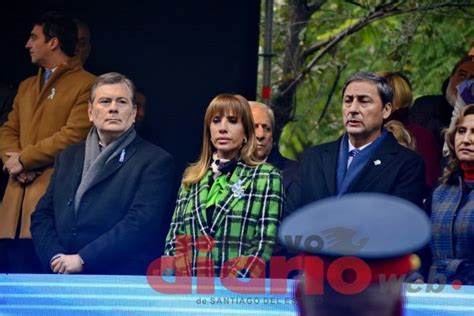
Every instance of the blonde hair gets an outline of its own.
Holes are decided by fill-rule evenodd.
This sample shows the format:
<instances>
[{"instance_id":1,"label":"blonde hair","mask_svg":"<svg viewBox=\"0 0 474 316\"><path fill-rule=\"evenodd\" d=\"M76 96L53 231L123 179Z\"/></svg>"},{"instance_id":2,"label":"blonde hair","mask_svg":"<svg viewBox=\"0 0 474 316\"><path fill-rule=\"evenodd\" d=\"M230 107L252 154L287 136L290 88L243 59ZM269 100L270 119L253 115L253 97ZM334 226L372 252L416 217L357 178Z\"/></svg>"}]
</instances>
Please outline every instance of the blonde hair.
<instances>
[{"instance_id":1,"label":"blonde hair","mask_svg":"<svg viewBox=\"0 0 474 316\"><path fill-rule=\"evenodd\" d=\"M254 125L252 115L248 101L243 97L239 95L226 94L222 94L215 97L210 103L205 114L203 132L203 140L200 157L196 162L191 164L184 172L182 182L183 186L187 188L191 185L200 181L206 173L211 163L213 152L215 149L211 142L210 125L213 118L217 115L223 116L230 114L236 116L243 125L246 141L241 148L239 158L250 166L257 166L262 162L257 158L256 153L257 145L256 145Z\"/></svg>"},{"instance_id":2,"label":"blonde hair","mask_svg":"<svg viewBox=\"0 0 474 316\"><path fill-rule=\"evenodd\" d=\"M459 166L460 162L456 156L455 147L455 136L460 124L462 123L464 118L469 115L474 115L474 104L471 104L464 107L461 112L456 118L454 124L444 131L445 141L447 145L449 154L448 157L448 161L442 175L440 179L441 183L446 184L448 183L451 177L455 172L459 171Z\"/></svg>"},{"instance_id":3,"label":"blonde hair","mask_svg":"<svg viewBox=\"0 0 474 316\"><path fill-rule=\"evenodd\" d=\"M416 150L416 142L415 138L404 126L400 121L394 120L392 120L388 122L383 126L390 132L391 132L399 144L403 146L412 150Z\"/></svg>"},{"instance_id":4,"label":"blonde hair","mask_svg":"<svg viewBox=\"0 0 474 316\"><path fill-rule=\"evenodd\" d=\"M387 80L393 91L392 111L403 108L410 107L413 102L413 98L411 85L408 79L403 75L396 72L383 71L376 73L383 77Z\"/></svg>"}]
</instances>

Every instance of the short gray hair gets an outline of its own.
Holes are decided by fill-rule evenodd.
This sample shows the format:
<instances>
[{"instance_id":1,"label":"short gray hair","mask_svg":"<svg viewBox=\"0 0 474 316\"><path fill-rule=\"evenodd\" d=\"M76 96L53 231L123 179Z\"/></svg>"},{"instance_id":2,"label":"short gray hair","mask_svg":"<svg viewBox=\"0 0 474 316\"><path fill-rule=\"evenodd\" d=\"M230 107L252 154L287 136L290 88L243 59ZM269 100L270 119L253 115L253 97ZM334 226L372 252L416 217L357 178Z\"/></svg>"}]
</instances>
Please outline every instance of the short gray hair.
<instances>
[{"instance_id":1,"label":"short gray hair","mask_svg":"<svg viewBox=\"0 0 474 316\"><path fill-rule=\"evenodd\" d=\"M115 72L111 72L100 75L96 80L90 90L90 95L89 102L92 104L95 98L95 93L97 88L103 85L114 84L125 84L130 91L131 95L131 100L134 107L136 106L136 100L135 96L136 90L134 83L130 79L123 75L119 73Z\"/></svg>"},{"instance_id":2,"label":"short gray hair","mask_svg":"<svg viewBox=\"0 0 474 316\"><path fill-rule=\"evenodd\" d=\"M388 103L392 103L393 99L393 91L388 82L385 78L374 73L368 72L356 72L349 77L345 82L342 91L342 96L344 96L345 91L348 85L353 82L360 81L367 81L375 83L383 105L384 107Z\"/></svg>"},{"instance_id":3,"label":"short gray hair","mask_svg":"<svg viewBox=\"0 0 474 316\"><path fill-rule=\"evenodd\" d=\"M267 105L263 103L255 101L249 101L249 104L252 109L253 106L258 107L267 110L269 116L271 121L272 126L272 130L274 129L275 125L275 119L273 110Z\"/></svg>"}]
</instances>

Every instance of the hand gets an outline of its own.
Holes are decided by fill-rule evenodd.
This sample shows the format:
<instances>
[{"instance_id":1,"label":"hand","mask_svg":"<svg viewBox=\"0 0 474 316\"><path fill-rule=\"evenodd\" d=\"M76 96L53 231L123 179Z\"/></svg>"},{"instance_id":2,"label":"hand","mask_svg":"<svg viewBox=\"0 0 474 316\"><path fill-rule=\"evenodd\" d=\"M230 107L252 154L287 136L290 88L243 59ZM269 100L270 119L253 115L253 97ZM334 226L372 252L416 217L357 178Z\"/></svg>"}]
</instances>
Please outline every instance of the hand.
<instances>
[{"instance_id":1,"label":"hand","mask_svg":"<svg viewBox=\"0 0 474 316\"><path fill-rule=\"evenodd\" d=\"M4 170L5 168L11 177L15 177L19 174L25 169L20 161L20 157L19 153L13 152L7 152L6 155L8 158L4 165Z\"/></svg>"},{"instance_id":2,"label":"hand","mask_svg":"<svg viewBox=\"0 0 474 316\"><path fill-rule=\"evenodd\" d=\"M54 273L63 274L68 274L79 273L83 271L83 266L81 257L77 254L73 255L63 255L55 259L51 263L51 269Z\"/></svg>"},{"instance_id":3,"label":"hand","mask_svg":"<svg viewBox=\"0 0 474 316\"><path fill-rule=\"evenodd\" d=\"M34 181L36 177L37 177L42 173L39 171L24 171L17 175L15 179L21 183L23 184L27 184L32 182Z\"/></svg>"}]
</instances>

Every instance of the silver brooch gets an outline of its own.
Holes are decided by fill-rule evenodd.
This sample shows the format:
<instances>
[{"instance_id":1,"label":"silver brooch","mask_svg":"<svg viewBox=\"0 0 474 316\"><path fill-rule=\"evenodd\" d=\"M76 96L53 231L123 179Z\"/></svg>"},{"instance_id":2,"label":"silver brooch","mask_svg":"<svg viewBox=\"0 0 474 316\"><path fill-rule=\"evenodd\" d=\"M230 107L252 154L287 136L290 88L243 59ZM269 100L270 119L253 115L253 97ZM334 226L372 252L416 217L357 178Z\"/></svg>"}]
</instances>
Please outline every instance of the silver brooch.
<instances>
[{"instance_id":1,"label":"silver brooch","mask_svg":"<svg viewBox=\"0 0 474 316\"><path fill-rule=\"evenodd\" d=\"M373 162L375 166L382 164L380 163L382 163L381 160L376 160L374 161Z\"/></svg>"},{"instance_id":2,"label":"silver brooch","mask_svg":"<svg viewBox=\"0 0 474 316\"><path fill-rule=\"evenodd\" d=\"M244 189L242 188L243 180L238 180L236 184L230 185L230 187L233 193L233 196L237 198L242 198L244 194Z\"/></svg>"}]
</instances>

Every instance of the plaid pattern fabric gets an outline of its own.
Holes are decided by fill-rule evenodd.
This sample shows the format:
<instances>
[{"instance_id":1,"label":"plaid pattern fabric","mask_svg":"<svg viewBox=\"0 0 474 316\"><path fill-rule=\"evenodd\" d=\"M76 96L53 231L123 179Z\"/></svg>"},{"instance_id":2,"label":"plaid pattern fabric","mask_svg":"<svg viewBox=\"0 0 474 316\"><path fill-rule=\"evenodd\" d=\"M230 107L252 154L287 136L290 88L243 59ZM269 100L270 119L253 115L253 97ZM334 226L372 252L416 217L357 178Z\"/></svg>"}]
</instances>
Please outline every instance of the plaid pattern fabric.
<instances>
[{"instance_id":1,"label":"plaid pattern fabric","mask_svg":"<svg viewBox=\"0 0 474 316\"><path fill-rule=\"evenodd\" d=\"M250 167L241 162L238 162L221 201L216 204L210 224L206 218L206 207L212 174L210 169L199 183L193 185L188 189L181 187L179 191L175 210L166 240L165 255L175 257L176 275L197 276L225 276L230 274L242 277L251 276L264 276L264 262L269 260L276 242L278 226L280 222L284 201L284 192L279 171L274 167L268 164L263 164L256 167ZM214 265L210 264L214 259Z\"/></svg>"},{"instance_id":2,"label":"plaid pattern fabric","mask_svg":"<svg viewBox=\"0 0 474 316\"><path fill-rule=\"evenodd\" d=\"M444 273L447 265L453 259L466 259L467 262L474 262L474 252L472 246L472 241L474 237L474 190L466 190L465 185L459 177L459 185L441 185L433 192L432 207L432 236L431 247L433 255L433 264L436 266L439 273Z\"/></svg>"}]
</instances>

